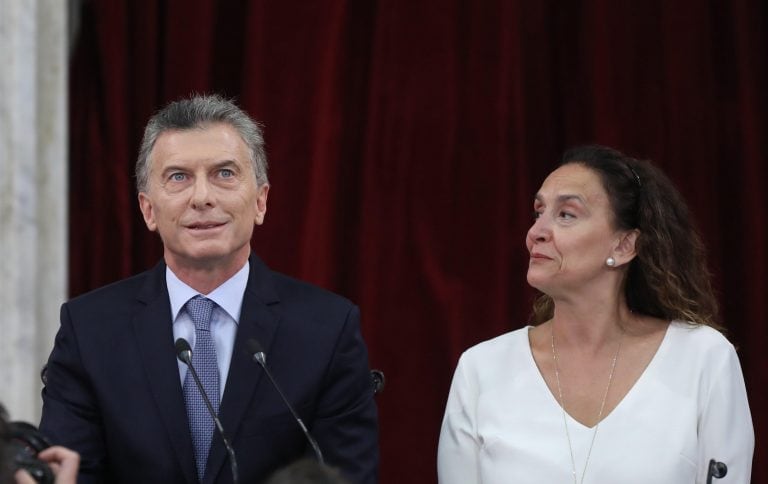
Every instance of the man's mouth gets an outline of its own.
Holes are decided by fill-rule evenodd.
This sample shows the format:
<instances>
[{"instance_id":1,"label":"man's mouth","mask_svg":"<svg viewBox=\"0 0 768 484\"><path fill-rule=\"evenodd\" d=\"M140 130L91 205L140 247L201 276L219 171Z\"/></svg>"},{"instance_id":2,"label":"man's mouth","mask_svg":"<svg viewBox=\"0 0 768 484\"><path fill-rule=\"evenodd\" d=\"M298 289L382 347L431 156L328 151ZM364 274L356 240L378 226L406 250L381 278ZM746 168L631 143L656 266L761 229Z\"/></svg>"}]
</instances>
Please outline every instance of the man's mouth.
<instances>
[{"instance_id":1,"label":"man's mouth","mask_svg":"<svg viewBox=\"0 0 768 484\"><path fill-rule=\"evenodd\" d=\"M195 223L187 225L187 228L194 230L207 230L219 227L224 225L224 223L216 222L201 222L199 223Z\"/></svg>"}]
</instances>

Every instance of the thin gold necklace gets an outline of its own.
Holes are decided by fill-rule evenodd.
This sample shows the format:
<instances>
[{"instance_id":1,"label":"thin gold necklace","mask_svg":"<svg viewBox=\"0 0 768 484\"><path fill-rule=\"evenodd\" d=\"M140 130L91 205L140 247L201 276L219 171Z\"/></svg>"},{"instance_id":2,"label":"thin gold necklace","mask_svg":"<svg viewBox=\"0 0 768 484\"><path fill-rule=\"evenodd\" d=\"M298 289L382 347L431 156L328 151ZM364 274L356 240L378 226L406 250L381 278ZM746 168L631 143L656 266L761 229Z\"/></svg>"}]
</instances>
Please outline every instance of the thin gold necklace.
<instances>
[{"instance_id":1,"label":"thin gold necklace","mask_svg":"<svg viewBox=\"0 0 768 484\"><path fill-rule=\"evenodd\" d=\"M572 443L567 422L565 404L561 386L558 365L558 359L555 344L553 326L553 322L550 327L551 331L551 345L558 392L565 430L569 448L572 467L572 473L574 484L583 484L594 443L603 414L604 408L609 390L611 386L618 357L622 345L623 333L619 340L619 344L613 358L608 381L601 403L595 426L582 473L581 480L577 480L577 474Z\"/></svg>"}]
</instances>

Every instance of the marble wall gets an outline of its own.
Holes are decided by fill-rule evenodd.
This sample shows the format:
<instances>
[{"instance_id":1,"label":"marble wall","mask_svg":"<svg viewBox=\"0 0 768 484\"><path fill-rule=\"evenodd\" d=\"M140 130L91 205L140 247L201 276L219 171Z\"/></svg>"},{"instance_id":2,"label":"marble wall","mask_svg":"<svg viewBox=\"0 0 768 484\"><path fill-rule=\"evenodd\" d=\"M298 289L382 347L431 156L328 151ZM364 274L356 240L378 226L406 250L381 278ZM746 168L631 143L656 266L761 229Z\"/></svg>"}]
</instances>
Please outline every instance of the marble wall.
<instances>
[{"instance_id":1,"label":"marble wall","mask_svg":"<svg viewBox=\"0 0 768 484\"><path fill-rule=\"evenodd\" d=\"M50 351L58 324L59 307L66 297L67 263L67 56L67 25L68 5L66 0L0 0L0 399L14 419L38 423L41 405L39 372Z\"/></svg>"}]
</instances>

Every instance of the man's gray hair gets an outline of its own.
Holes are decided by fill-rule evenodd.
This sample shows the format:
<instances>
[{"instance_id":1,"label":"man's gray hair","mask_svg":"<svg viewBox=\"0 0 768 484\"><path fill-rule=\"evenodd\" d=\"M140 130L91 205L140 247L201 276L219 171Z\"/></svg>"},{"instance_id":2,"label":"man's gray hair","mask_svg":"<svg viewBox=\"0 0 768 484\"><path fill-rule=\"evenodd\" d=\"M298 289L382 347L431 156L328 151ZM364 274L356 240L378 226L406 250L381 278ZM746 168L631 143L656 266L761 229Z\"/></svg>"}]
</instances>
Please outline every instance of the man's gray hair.
<instances>
[{"instance_id":1,"label":"man's gray hair","mask_svg":"<svg viewBox=\"0 0 768 484\"><path fill-rule=\"evenodd\" d=\"M149 159L157 139L163 132L174 130L184 131L203 128L216 123L224 123L234 127L248 148L256 180L259 186L268 183L267 172L268 166L261 127L233 102L218 95L195 95L189 98L171 102L151 117L146 126L140 148L135 170L138 192L144 192L148 189L150 166Z\"/></svg>"}]
</instances>

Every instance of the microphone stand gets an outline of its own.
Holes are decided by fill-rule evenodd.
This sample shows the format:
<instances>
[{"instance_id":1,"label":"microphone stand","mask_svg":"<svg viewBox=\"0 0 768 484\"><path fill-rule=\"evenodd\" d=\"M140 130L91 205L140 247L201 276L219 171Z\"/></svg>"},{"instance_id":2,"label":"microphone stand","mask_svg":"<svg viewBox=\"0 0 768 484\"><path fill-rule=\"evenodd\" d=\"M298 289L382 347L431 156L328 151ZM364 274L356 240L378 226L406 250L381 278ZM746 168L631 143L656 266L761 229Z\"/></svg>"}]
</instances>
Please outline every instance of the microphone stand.
<instances>
[{"instance_id":1,"label":"microphone stand","mask_svg":"<svg viewBox=\"0 0 768 484\"><path fill-rule=\"evenodd\" d=\"M307 440L310 444L320 465L326 465L323 456L318 444L309 432L303 421L295 411L273 377L266 364L266 355L263 351L261 345L254 339L249 339L246 343L247 347L247 351L252 360L261 366L264 372L292 415L304 434Z\"/></svg>"},{"instance_id":2,"label":"microphone stand","mask_svg":"<svg viewBox=\"0 0 768 484\"><path fill-rule=\"evenodd\" d=\"M238 467L234 451L224 432L223 428L204 389L191 360L192 356L192 352L188 342L180 337L176 342L177 356L182 362L186 364L191 373L219 433L223 441L226 450L229 456L230 466L233 478L233 484L239 484L239 476Z\"/></svg>"}]
</instances>

